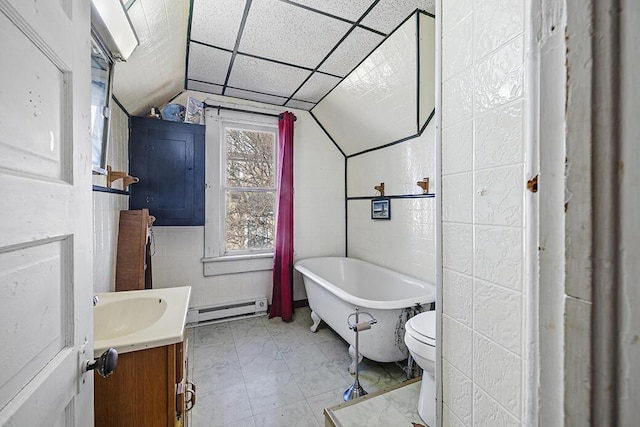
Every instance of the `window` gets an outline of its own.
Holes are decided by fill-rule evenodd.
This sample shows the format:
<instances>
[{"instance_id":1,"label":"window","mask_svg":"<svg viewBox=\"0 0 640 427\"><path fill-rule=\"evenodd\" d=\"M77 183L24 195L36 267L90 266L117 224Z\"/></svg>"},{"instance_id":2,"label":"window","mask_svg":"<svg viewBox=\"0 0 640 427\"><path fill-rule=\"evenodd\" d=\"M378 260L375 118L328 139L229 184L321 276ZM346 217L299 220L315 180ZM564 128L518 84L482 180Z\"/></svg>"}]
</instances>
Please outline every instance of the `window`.
<instances>
[{"instance_id":1,"label":"window","mask_svg":"<svg viewBox=\"0 0 640 427\"><path fill-rule=\"evenodd\" d=\"M223 144L222 156L223 164L221 182L223 187L221 193L224 200L221 204L225 208L220 210L224 217L221 222L224 226L224 247L222 251L223 255L257 252L269 252L273 250L274 238L276 179L276 151L277 131L275 127L226 122L222 127L223 136L221 140Z\"/></svg>"},{"instance_id":2,"label":"window","mask_svg":"<svg viewBox=\"0 0 640 427\"><path fill-rule=\"evenodd\" d=\"M109 106L111 95L112 67L112 63L105 51L98 42L92 38L91 67L92 76L91 83L91 129L92 151L92 167L94 172L106 174L106 158L109 124L108 120L109 116Z\"/></svg>"}]
</instances>

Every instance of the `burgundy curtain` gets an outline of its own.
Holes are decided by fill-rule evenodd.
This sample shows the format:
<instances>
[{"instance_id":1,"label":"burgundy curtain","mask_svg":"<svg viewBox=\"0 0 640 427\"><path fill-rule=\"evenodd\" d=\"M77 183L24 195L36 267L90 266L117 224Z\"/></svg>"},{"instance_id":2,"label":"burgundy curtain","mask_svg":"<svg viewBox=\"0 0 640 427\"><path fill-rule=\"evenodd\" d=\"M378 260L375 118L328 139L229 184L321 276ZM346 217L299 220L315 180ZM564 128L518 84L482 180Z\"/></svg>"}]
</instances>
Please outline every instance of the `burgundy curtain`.
<instances>
[{"instance_id":1,"label":"burgundy curtain","mask_svg":"<svg viewBox=\"0 0 640 427\"><path fill-rule=\"evenodd\" d=\"M273 285L272 304L270 310L269 317L281 317L283 321L293 321L293 245L294 241L293 214L293 140L294 116L291 112L280 113L278 125L279 130L278 145L277 186L277 211L275 238L275 248L273 274Z\"/></svg>"}]
</instances>

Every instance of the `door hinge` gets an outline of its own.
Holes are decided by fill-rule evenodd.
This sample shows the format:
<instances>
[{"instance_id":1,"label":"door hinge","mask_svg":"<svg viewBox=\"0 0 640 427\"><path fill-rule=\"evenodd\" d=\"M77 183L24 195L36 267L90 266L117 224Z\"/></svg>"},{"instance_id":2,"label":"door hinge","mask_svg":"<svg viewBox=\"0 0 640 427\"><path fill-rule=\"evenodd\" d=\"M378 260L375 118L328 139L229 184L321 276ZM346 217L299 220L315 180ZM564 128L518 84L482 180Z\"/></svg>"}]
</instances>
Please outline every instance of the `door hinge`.
<instances>
[{"instance_id":1,"label":"door hinge","mask_svg":"<svg viewBox=\"0 0 640 427\"><path fill-rule=\"evenodd\" d=\"M176 395L179 395L184 393L185 391L185 383L184 378L183 380L176 384Z\"/></svg>"}]
</instances>

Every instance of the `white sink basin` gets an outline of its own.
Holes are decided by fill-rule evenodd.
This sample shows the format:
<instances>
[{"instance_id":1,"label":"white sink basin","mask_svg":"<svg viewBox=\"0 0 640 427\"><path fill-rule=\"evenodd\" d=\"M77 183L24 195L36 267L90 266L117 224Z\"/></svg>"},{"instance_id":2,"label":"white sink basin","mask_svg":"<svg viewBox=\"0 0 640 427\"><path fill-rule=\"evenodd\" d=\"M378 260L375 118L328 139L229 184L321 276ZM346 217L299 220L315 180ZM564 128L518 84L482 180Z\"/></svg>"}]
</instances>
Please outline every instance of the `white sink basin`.
<instances>
[{"instance_id":1,"label":"white sink basin","mask_svg":"<svg viewBox=\"0 0 640 427\"><path fill-rule=\"evenodd\" d=\"M182 341L191 288L187 287L170 288L106 293L97 294L99 301L94 308L94 357L97 357L109 347L115 348L119 353L123 353L171 344Z\"/></svg>"}]
</instances>

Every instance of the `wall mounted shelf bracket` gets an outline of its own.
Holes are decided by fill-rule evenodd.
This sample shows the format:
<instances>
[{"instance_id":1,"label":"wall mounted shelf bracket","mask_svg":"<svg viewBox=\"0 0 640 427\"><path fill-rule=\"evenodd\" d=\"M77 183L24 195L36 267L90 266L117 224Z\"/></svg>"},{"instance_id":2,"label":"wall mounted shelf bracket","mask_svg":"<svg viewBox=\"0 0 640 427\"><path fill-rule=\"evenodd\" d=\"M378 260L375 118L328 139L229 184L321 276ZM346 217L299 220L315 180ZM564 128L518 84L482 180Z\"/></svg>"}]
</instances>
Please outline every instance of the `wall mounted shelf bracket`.
<instances>
[{"instance_id":1,"label":"wall mounted shelf bracket","mask_svg":"<svg viewBox=\"0 0 640 427\"><path fill-rule=\"evenodd\" d=\"M423 190L423 194L428 194L429 192L429 179L430 178L426 177L421 181L418 181L417 184Z\"/></svg>"},{"instance_id":2,"label":"wall mounted shelf bracket","mask_svg":"<svg viewBox=\"0 0 640 427\"><path fill-rule=\"evenodd\" d=\"M128 175L126 172L118 171L113 171L111 166L107 166L107 188L111 188L113 182L119 179L123 179L123 189L126 189L130 185L139 182L139 178Z\"/></svg>"}]
</instances>

